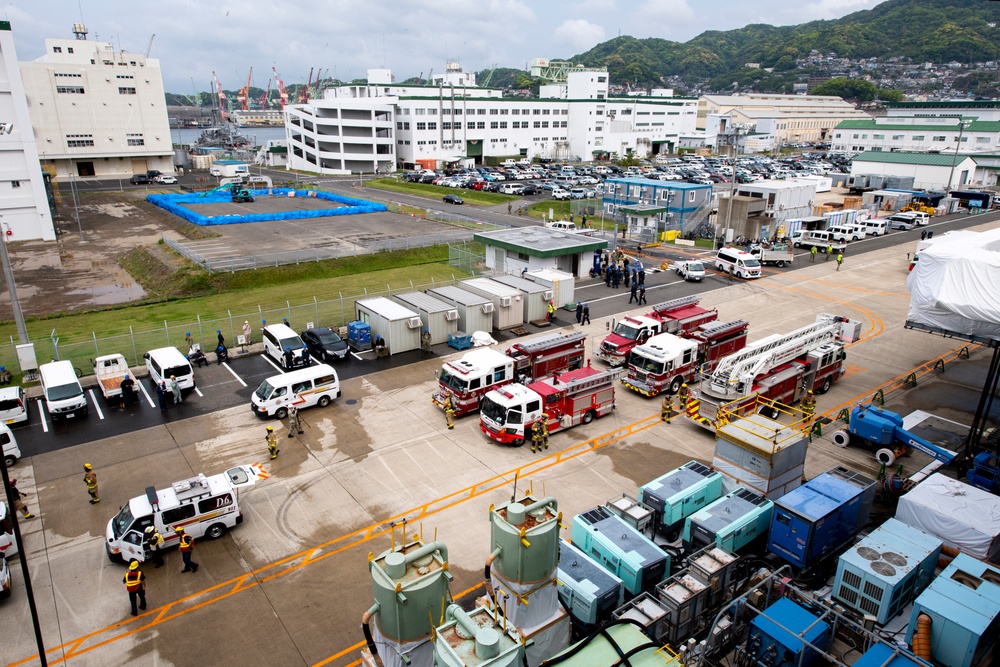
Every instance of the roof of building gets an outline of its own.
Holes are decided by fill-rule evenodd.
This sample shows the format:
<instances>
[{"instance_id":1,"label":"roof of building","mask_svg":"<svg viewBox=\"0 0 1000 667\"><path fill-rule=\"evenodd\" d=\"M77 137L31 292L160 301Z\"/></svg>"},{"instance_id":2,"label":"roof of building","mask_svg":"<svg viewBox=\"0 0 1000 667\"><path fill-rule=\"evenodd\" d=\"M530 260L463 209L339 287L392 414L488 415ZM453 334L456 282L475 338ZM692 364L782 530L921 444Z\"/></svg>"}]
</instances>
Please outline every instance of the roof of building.
<instances>
[{"instance_id":1,"label":"roof of building","mask_svg":"<svg viewBox=\"0 0 1000 667\"><path fill-rule=\"evenodd\" d=\"M361 308L390 320L409 319L418 315L409 309L385 297L377 297L377 298L357 300L356 307Z\"/></svg>"},{"instance_id":2,"label":"roof of building","mask_svg":"<svg viewBox=\"0 0 1000 667\"><path fill-rule=\"evenodd\" d=\"M423 292L416 291L393 295L393 298L413 308L431 313L448 312L446 311L454 310L454 306L434 296Z\"/></svg>"},{"instance_id":3,"label":"roof of building","mask_svg":"<svg viewBox=\"0 0 1000 667\"><path fill-rule=\"evenodd\" d=\"M490 300L477 294L453 285L445 285L429 289L428 293L440 298L449 300L459 305L466 306L478 306L490 302Z\"/></svg>"},{"instance_id":4,"label":"roof of building","mask_svg":"<svg viewBox=\"0 0 1000 667\"><path fill-rule=\"evenodd\" d=\"M622 183L632 185L649 186L653 186L661 188L684 191L707 190L711 190L712 186L708 185L696 184L674 181L665 181L641 177L616 177L606 179L604 183Z\"/></svg>"},{"instance_id":5,"label":"roof of building","mask_svg":"<svg viewBox=\"0 0 1000 667\"><path fill-rule=\"evenodd\" d=\"M866 151L853 158L854 163L863 162L869 162L949 167L954 163L955 154L951 152L945 153L892 152L880 151ZM962 160L973 157L965 154L958 154Z\"/></svg>"},{"instance_id":6,"label":"roof of building","mask_svg":"<svg viewBox=\"0 0 1000 667\"><path fill-rule=\"evenodd\" d=\"M957 123L940 123L938 118L925 118L926 123L897 123L881 122L887 119L855 120L845 120L838 124L835 129L884 130L903 131L907 130L930 131L955 131L959 129ZM1000 132L1000 121L980 121L970 118L971 122L964 132ZM909 117L897 117L901 118L911 118Z\"/></svg>"},{"instance_id":7,"label":"roof of building","mask_svg":"<svg viewBox=\"0 0 1000 667\"><path fill-rule=\"evenodd\" d=\"M536 257L554 257L608 248L608 242L578 233L561 231L542 227L532 226L531 227L515 228L474 234L474 240L485 244L519 252Z\"/></svg>"},{"instance_id":8,"label":"roof of building","mask_svg":"<svg viewBox=\"0 0 1000 667\"><path fill-rule=\"evenodd\" d=\"M904 102L883 102L883 106L889 109L918 109L941 108L996 108L1000 107L1000 101L982 100L955 100L953 101Z\"/></svg>"}]
</instances>

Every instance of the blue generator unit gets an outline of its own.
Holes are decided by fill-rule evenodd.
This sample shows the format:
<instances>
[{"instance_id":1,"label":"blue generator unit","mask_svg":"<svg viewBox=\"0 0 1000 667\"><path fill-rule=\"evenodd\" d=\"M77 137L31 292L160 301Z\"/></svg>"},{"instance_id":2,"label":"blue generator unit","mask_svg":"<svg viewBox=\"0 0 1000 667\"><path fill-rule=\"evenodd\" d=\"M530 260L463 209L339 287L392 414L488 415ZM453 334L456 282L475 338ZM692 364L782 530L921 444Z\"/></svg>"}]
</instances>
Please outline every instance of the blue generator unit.
<instances>
[{"instance_id":1,"label":"blue generator unit","mask_svg":"<svg viewBox=\"0 0 1000 667\"><path fill-rule=\"evenodd\" d=\"M584 553L568 542L561 541L557 578L559 598L574 620L586 628L597 625L610 618L612 613L624 603L624 585L621 579L609 572Z\"/></svg>"},{"instance_id":2,"label":"blue generator unit","mask_svg":"<svg viewBox=\"0 0 1000 667\"><path fill-rule=\"evenodd\" d=\"M892 648L884 644L876 643L857 660L852 667L925 667L924 663L920 662L911 654L899 648Z\"/></svg>"},{"instance_id":3,"label":"blue generator unit","mask_svg":"<svg viewBox=\"0 0 1000 667\"><path fill-rule=\"evenodd\" d=\"M756 667L811 667L821 655L818 651L826 651L830 638L830 625L801 606L786 598L778 600L751 621L745 649Z\"/></svg>"},{"instance_id":4,"label":"blue generator unit","mask_svg":"<svg viewBox=\"0 0 1000 667\"><path fill-rule=\"evenodd\" d=\"M373 344L370 325L359 320L353 321L347 323L348 335L347 340L348 346L357 351L365 351L373 349Z\"/></svg>"},{"instance_id":5,"label":"blue generator unit","mask_svg":"<svg viewBox=\"0 0 1000 667\"><path fill-rule=\"evenodd\" d=\"M599 506L574 517L572 528L572 540L574 545L623 581L626 591L633 596L652 589L667 577L670 570L670 557L654 543L605 507Z\"/></svg>"},{"instance_id":6,"label":"blue generator unit","mask_svg":"<svg viewBox=\"0 0 1000 667\"><path fill-rule=\"evenodd\" d=\"M740 487L730 493L691 515L685 522L683 541L685 551L692 552L704 546L714 543L735 553L757 538L766 534L771 522L774 503L761 495Z\"/></svg>"},{"instance_id":7,"label":"blue generator unit","mask_svg":"<svg viewBox=\"0 0 1000 667\"><path fill-rule=\"evenodd\" d=\"M691 461L638 488L638 500L655 511L655 526L666 535L669 541L675 541L683 526L683 521L691 514L721 497L723 493L723 479L721 474L696 461Z\"/></svg>"},{"instance_id":8,"label":"blue generator unit","mask_svg":"<svg viewBox=\"0 0 1000 667\"><path fill-rule=\"evenodd\" d=\"M876 480L842 467L837 467L818 476L776 500L770 529L768 550L794 566L806 570L851 541L868 521L875 494Z\"/></svg>"},{"instance_id":9,"label":"blue generator unit","mask_svg":"<svg viewBox=\"0 0 1000 667\"><path fill-rule=\"evenodd\" d=\"M919 615L925 614L931 618L931 655L935 663L947 667L977 667L988 664L990 657L996 659L996 649L1000 636L1000 570L964 554L959 554L914 602L905 640L912 645Z\"/></svg>"}]
</instances>

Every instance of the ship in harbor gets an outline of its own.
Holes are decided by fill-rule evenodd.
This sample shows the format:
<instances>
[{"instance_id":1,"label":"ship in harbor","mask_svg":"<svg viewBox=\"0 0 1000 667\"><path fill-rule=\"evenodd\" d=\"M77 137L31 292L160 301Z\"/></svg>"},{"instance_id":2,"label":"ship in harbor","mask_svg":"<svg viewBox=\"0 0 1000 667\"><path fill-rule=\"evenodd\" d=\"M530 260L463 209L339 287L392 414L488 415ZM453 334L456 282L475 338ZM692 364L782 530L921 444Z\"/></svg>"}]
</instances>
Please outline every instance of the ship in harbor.
<instances>
[{"instance_id":1,"label":"ship in harbor","mask_svg":"<svg viewBox=\"0 0 1000 667\"><path fill-rule=\"evenodd\" d=\"M239 133L237 127L232 124L228 123L221 126L209 128L202 132L195 143L195 147L210 148L241 149L249 148L251 143L250 139Z\"/></svg>"}]
</instances>

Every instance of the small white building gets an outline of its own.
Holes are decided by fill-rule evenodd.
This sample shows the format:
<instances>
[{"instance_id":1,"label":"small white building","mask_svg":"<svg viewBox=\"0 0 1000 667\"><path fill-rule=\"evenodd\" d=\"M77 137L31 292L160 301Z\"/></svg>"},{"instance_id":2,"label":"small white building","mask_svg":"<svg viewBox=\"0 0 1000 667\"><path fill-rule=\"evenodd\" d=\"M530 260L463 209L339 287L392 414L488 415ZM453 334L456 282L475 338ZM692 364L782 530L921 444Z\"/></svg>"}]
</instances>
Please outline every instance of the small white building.
<instances>
[{"instance_id":1,"label":"small white building","mask_svg":"<svg viewBox=\"0 0 1000 667\"><path fill-rule=\"evenodd\" d=\"M952 151L945 153L928 153L869 151L856 156L852 161L851 174L870 174L904 176L912 176L914 180L913 189L947 189L960 188L972 182L977 165L976 160L971 156L964 154L956 154Z\"/></svg>"},{"instance_id":2,"label":"small white building","mask_svg":"<svg viewBox=\"0 0 1000 667\"><path fill-rule=\"evenodd\" d=\"M800 218L812 214L818 183L812 179L796 179L782 180L764 180L751 183L736 185L734 189L736 196L750 197L761 201L762 208L759 212L763 217L775 219L780 222L792 218ZM728 192L724 191L720 194L720 204L728 196Z\"/></svg>"},{"instance_id":3,"label":"small white building","mask_svg":"<svg viewBox=\"0 0 1000 667\"><path fill-rule=\"evenodd\" d=\"M408 293L396 294L391 298L399 304L416 312L420 317L424 327L431 335L431 344L447 343L449 335L458 331L459 312L455 307L425 292L406 292Z\"/></svg>"},{"instance_id":4,"label":"small white building","mask_svg":"<svg viewBox=\"0 0 1000 667\"><path fill-rule=\"evenodd\" d=\"M454 306L458 312L458 330L470 334L480 331L490 332L492 328L494 307L492 300L452 285L447 285L427 290L428 294Z\"/></svg>"},{"instance_id":5,"label":"small white building","mask_svg":"<svg viewBox=\"0 0 1000 667\"><path fill-rule=\"evenodd\" d=\"M390 355L418 349L420 345L420 336L423 326L423 322L417 313L385 297L369 298L355 301L357 319L371 326L372 341L374 342L377 336L383 338Z\"/></svg>"},{"instance_id":6,"label":"small white building","mask_svg":"<svg viewBox=\"0 0 1000 667\"><path fill-rule=\"evenodd\" d=\"M0 113L0 198L0 232L8 241L43 240L54 240L56 235L47 197L44 177L40 165L10 24L6 21L0 21Z\"/></svg>"},{"instance_id":7,"label":"small white building","mask_svg":"<svg viewBox=\"0 0 1000 667\"><path fill-rule=\"evenodd\" d=\"M543 269L557 269L578 277L588 276L593 263L594 251L608 248L608 242L580 233L563 231L541 227L523 227L474 234L474 240L485 244L486 266L497 273L519 275L524 271Z\"/></svg>"}]
</instances>

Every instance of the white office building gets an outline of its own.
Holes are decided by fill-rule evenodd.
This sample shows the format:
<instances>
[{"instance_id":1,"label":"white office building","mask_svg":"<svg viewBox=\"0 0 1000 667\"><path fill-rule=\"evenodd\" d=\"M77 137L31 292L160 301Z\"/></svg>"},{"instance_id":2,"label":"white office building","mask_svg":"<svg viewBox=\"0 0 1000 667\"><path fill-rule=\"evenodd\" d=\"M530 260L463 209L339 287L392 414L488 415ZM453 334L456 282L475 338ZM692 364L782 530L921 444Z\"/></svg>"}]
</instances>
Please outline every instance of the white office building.
<instances>
[{"instance_id":1,"label":"white office building","mask_svg":"<svg viewBox=\"0 0 1000 667\"><path fill-rule=\"evenodd\" d=\"M141 54L115 51L112 42L86 41L86 29L78 23L75 27L76 39L45 39L46 54L34 61L20 63L20 67L39 154L43 166L51 166L57 179L63 180L69 177L123 178L152 169L173 173L173 151L159 60Z\"/></svg>"},{"instance_id":2,"label":"white office building","mask_svg":"<svg viewBox=\"0 0 1000 667\"><path fill-rule=\"evenodd\" d=\"M587 70L569 73L567 82L541 86L539 98L504 97L501 90L454 84L425 86L393 84L389 70L369 70L368 83L326 89L321 99L286 107L286 126L290 168L336 174L383 171L395 168L436 168L449 164L470 165L496 163L505 158L548 158L565 161L587 161L611 155L635 154L643 156L676 150L680 135L693 132L697 109L695 100L661 96L608 98L608 72ZM448 81L465 80L457 67L450 67Z\"/></svg>"},{"instance_id":3,"label":"white office building","mask_svg":"<svg viewBox=\"0 0 1000 667\"><path fill-rule=\"evenodd\" d=\"M56 236L27 106L10 23L0 20L0 123L0 230L7 241L54 240Z\"/></svg>"}]
</instances>

